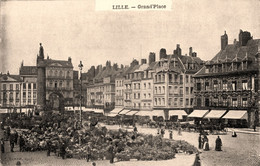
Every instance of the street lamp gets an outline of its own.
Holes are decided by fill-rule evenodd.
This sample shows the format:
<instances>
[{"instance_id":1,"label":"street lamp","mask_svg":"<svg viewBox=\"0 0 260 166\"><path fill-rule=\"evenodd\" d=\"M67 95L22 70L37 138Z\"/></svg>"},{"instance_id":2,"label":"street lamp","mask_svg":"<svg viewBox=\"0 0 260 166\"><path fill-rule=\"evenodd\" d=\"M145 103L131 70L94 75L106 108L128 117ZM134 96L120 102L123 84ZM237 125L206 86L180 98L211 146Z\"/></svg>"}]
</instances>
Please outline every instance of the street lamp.
<instances>
[{"instance_id":1,"label":"street lamp","mask_svg":"<svg viewBox=\"0 0 260 166\"><path fill-rule=\"evenodd\" d=\"M82 125L82 73L83 65L81 60L80 63L78 66L80 70L80 128Z\"/></svg>"}]
</instances>

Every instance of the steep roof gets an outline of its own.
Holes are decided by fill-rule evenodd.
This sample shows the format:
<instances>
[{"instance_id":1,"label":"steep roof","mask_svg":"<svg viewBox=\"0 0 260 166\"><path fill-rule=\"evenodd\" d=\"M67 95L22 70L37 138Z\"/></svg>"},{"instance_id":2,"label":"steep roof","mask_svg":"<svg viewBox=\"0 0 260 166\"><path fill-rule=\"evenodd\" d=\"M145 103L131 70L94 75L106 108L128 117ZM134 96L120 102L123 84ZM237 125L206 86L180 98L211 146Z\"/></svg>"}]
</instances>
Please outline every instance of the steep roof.
<instances>
[{"instance_id":1,"label":"steep roof","mask_svg":"<svg viewBox=\"0 0 260 166\"><path fill-rule=\"evenodd\" d=\"M209 65L219 64L237 62L241 62L247 60L251 61L252 62L251 65L249 65L247 69L246 69L242 71L246 71L257 70L256 58L255 57L260 47L260 39L252 39L250 40L249 40L246 46L240 46L238 43L232 44L227 45L225 49L224 50L220 50L210 61L206 62L206 66ZM206 73L205 67L202 68L202 69L197 72L194 76L198 77L201 76L207 75L211 75L214 73ZM238 71L231 71L227 73L233 73ZM218 74L220 73L215 73Z\"/></svg>"},{"instance_id":2,"label":"steep roof","mask_svg":"<svg viewBox=\"0 0 260 166\"><path fill-rule=\"evenodd\" d=\"M50 66L57 67L62 67L73 68L73 66L71 62L72 61L57 60L48 59L44 60L44 61L46 65L47 66L52 67Z\"/></svg>"},{"instance_id":3,"label":"steep roof","mask_svg":"<svg viewBox=\"0 0 260 166\"><path fill-rule=\"evenodd\" d=\"M21 66L20 69L20 75L37 75L37 67L35 66Z\"/></svg>"},{"instance_id":4,"label":"steep roof","mask_svg":"<svg viewBox=\"0 0 260 166\"><path fill-rule=\"evenodd\" d=\"M6 74L2 74L1 76L0 74L1 81L6 82L11 82L15 81L20 82L22 81L22 77L21 79L20 75L14 75Z\"/></svg>"}]
</instances>

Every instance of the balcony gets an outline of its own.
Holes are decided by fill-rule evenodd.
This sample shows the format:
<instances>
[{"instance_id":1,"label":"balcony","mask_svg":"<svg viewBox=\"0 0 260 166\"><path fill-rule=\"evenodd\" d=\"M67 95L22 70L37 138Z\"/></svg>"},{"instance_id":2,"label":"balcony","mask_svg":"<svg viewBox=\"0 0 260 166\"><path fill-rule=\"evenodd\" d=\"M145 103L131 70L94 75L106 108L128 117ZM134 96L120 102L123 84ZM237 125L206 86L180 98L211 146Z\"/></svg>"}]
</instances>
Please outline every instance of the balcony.
<instances>
[{"instance_id":1,"label":"balcony","mask_svg":"<svg viewBox=\"0 0 260 166\"><path fill-rule=\"evenodd\" d=\"M125 89L124 92L127 93L132 93L132 89Z\"/></svg>"}]
</instances>

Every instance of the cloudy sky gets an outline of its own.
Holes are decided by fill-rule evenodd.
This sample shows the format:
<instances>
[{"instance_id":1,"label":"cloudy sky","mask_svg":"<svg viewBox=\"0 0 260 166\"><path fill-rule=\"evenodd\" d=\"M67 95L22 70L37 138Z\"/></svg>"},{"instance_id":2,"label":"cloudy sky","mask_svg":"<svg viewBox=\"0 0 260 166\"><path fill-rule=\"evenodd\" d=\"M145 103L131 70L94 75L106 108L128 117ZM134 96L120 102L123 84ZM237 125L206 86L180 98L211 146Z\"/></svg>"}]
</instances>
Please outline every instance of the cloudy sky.
<instances>
[{"instance_id":1,"label":"cloudy sky","mask_svg":"<svg viewBox=\"0 0 260 166\"><path fill-rule=\"evenodd\" d=\"M210 60L220 49L220 37L226 29L229 39L229 43L233 42L234 38L238 38L239 29L250 31L254 38L260 38L260 0L254 0L174 0L172 2L172 10L168 11L95 11L95 0L91 0L71 1L73 0L29 1L8 0L6 1L1 1L0 39L0 71L5 72L18 73L19 67L22 61L27 65L35 65L37 55L39 48L39 42L43 43L45 55L53 59L67 60L68 56L72 58L74 69L78 70L79 61L82 60L84 65L83 71L87 71L91 65L105 64L106 60L110 60L113 63L123 64L127 65L134 59L148 58L149 52L155 52L157 60L160 48L166 48L167 53L172 53L176 46L176 44L180 44L183 54L188 53L188 49L191 45L194 51L198 52L198 56L204 60Z\"/></svg>"}]
</instances>

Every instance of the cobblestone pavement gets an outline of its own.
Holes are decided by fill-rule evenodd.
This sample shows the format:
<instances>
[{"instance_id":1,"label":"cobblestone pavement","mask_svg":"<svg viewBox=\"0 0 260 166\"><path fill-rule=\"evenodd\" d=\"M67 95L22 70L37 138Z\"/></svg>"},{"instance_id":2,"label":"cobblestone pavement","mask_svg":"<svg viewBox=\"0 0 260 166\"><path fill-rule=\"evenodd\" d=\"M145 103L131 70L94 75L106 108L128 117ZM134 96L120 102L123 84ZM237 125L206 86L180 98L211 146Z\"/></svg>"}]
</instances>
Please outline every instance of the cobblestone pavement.
<instances>
[{"instance_id":1,"label":"cobblestone pavement","mask_svg":"<svg viewBox=\"0 0 260 166\"><path fill-rule=\"evenodd\" d=\"M204 151L202 150L200 155L201 161L201 166L237 166L260 166L260 136L255 134L251 134L237 133L238 137L235 138L231 137L231 133L229 132L225 135L220 135L223 144L222 151L214 151L215 146L215 142L217 135L208 135L209 141L210 151ZM182 135L177 135L177 131L173 131L173 139L180 140L184 140L197 147L198 147L198 133L190 132L182 132ZM157 135L157 129L153 128L148 128L138 126L138 131L142 133ZM120 128L117 126L107 126L111 129L115 129ZM164 138L169 138L169 134L167 130ZM129 130L133 130L130 127Z\"/></svg>"}]
</instances>

